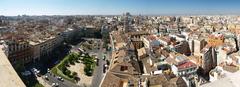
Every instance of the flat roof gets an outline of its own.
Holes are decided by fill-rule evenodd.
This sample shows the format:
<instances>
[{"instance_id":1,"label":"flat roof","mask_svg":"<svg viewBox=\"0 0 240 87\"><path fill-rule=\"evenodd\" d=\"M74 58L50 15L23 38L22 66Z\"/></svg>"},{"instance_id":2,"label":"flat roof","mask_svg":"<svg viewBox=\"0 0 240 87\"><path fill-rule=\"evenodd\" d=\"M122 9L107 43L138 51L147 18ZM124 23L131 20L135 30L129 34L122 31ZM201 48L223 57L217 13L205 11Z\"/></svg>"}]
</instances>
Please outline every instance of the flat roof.
<instances>
[{"instance_id":1,"label":"flat roof","mask_svg":"<svg viewBox=\"0 0 240 87\"><path fill-rule=\"evenodd\" d=\"M38 40L39 41L29 41L29 44L32 45L37 45L47 41L51 39L55 38L55 36L51 36L51 37L46 38Z\"/></svg>"},{"instance_id":2,"label":"flat roof","mask_svg":"<svg viewBox=\"0 0 240 87\"><path fill-rule=\"evenodd\" d=\"M3 50L2 51L3 46L1 44L0 46L0 78L1 76L0 83L1 87L26 87L25 85L17 74L16 72L9 61Z\"/></svg>"}]
</instances>

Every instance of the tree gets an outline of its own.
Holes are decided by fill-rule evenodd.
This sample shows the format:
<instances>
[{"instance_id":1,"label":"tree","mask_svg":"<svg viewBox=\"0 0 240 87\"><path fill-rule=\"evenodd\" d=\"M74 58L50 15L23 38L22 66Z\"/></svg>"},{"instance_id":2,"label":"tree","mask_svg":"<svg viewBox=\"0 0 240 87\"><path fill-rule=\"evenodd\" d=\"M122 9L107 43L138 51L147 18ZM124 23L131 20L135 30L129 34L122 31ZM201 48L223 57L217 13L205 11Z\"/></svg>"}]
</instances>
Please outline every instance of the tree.
<instances>
[{"instance_id":1,"label":"tree","mask_svg":"<svg viewBox=\"0 0 240 87\"><path fill-rule=\"evenodd\" d=\"M77 73L75 72L72 73L73 78L77 77Z\"/></svg>"},{"instance_id":2,"label":"tree","mask_svg":"<svg viewBox=\"0 0 240 87\"><path fill-rule=\"evenodd\" d=\"M72 54L73 56L73 61L77 61L78 59L78 58L77 54Z\"/></svg>"},{"instance_id":3,"label":"tree","mask_svg":"<svg viewBox=\"0 0 240 87\"><path fill-rule=\"evenodd\" d=\"M69 61L68 60L64 60L66 61L63 61L63 65L65 66L68 65Z\"/></svg>"},{"instance_id":4,"label":"tree","mask_svg":"<svg viewBox=\"0 0 240 87\"><path fill-rule=\"evenodd\" d=\"M67 69L64 64L60 64L58 67L58 69L59 69L64 72L64 71L68 70Z\"/></svg>"},{"instance_id":5,"label":"tree","mask_svg":"<svg viewBox=\"0 0 240 87\"><path fill-rule=\"evenodd\" d=\"M64 73L66 75L70 77L71 73L71 71L67 69Z\"/></svg>"},{"instance_id":6,"label":"tree","mask_svg":"<svg viewBox=\"0 0 240 87\"><path fill-rule=\"evenodd\" d=\"M80 81L80 78L79 77L75 77L73 78L77 81Z\"/></svg>"},{"instance_id":7,"label":"tree","mask_svg":"<svg viewBox=\"0 0 240 87\"><path fill-rule=\"evenodd\" d=\"M87 76L91 76L92 74L92 69L90 64L86 64L84 68L85 73Z\"/></svg>"},{"instance_id":8,"label":"tree","mask_svg":"<svg viewBox=\"0 0 240 87\"><path fill-rule=\"evenodd\" d=\"M70 54L68 59L70 63L70 64L74 64L74 56L71 54Z\"/></svg>"}]
</instances>

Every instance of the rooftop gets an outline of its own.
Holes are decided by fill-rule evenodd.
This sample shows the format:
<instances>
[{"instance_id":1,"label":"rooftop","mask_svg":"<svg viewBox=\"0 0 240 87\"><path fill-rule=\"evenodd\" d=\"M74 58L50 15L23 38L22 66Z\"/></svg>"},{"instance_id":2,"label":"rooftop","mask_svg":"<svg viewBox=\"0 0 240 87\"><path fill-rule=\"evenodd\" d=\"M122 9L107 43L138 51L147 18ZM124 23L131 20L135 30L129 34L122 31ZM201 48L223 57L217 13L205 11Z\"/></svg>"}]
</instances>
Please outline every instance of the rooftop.
<instances>
[{"instance_id":1,"label":"rooftop","mask_svg":"<svg viewBox=\"0 0 240 87\"><path fill-rule=\"evenodd\" d=\"M32 45L36 45L40 43L44 42L51 39L55 38L56 37L52 36L51 37L39 39L33 41L29 41L30 44Z\"/></svg>"},{"instance_id":2,"label":"rooftop","mask_svg":"<svg viewBox=\"0 0 240 87\"><path fill-rule=\"evenodd\" d=\"M190 61L187 61L187 62L177 65L178 70L179 69L182 69L194 67L197 67L197 65Z\"/></svg>"}]
</instances>

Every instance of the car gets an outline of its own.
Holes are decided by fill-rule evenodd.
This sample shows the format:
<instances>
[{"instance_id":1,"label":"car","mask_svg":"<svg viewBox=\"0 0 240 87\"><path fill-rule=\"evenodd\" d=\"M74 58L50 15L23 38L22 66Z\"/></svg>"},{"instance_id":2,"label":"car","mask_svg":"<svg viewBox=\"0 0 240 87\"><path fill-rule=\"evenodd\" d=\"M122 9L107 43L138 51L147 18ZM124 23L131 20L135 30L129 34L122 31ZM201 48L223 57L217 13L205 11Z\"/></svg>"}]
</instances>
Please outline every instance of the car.
<instances>
[{"instance_id":1,"label":"car","mask_svg":"<svg viewBox=\"0 0 240 87\"><path fill-rule=\"evenodd\" d=\"M31 75L31 72L29 71L25 71L23 72L20 73L24 76L28 76Z\"/></svg>"},{"instance_id":2,"label":"car","mask_svg":"<svg viewBox=\"0 0 240 87\"><path fill-rule=\"evenodd\" d=\"M109 66L107 64L103 64L105 65L103 66L107 68Z\"/></svg>"},{"instance_id":3,"label":"car","mask_svg":"<svg viewBox=\"0 0 240 87\"><path fill-rule=\"evenodd\" d=\"M61 78L61 81L64 82L64 80L65 79Z\"/></svg>"},{"instance_id":4,"label":"car","mask_svg":"<svg viewBox=\"0 0 240 87\"><path fill-rule=\"evenodd\" d=\"M59 85L60 84L56 83L55 87L58 87Z\"/></svg>"},{"instance_id":5,"label":"car","mask_svg":"<svg viewBox=\"0 0 240 87\"><path fill-rule=\"evenodd\" d=\"M81 63L83 63L83 61L78 61Z\"/></svg>"},{"instance_id":6,"label":"car","mask_svg":"<svg viewBox=\"0 0 240 87\"><path fill-rule=\"evenodd\" d=\"M31 71L33 74L38 76L38 77L42 76L40 74L40 70L36 69L37 68L32 68Z\"/></svg>"},{"instance_id":7,"label":"car","mask_svg":"<svg viewBox=\"0 0 240 87\"><path fill-rule=\"evenodd\" d=\"M37 76L40 77L41 77L41 74L40 73L36 73Z\"/></svg>"},{"instance_id":8,"label":"car","mask_svg":"<svg viewBox=\"0 0 240 87\"><path fill-rule=\"evenodd\" d=\"M106 59L106 55L104 55L103 58L104 61Z\"/></svg>"},{"instance_id":9,"label":"car","mask_svg":"<svg viewBox=\"0 0 240 87\"><path fill-rule=\"evenodd\" d=\"M97 67L99 64L99 59L97 59L95 60Z\"/></svg>"},{"instance_id":10,"label":"car","mask_svg":"<svg viewBox=\"0 0 240 87\"><path fill-rule=\"evenodd\" d=\"M50 86L54 87L58 87L60 85L57 83L52 83L52 85Z\"/></svg>"},{"instance_id":11,"label":"car","mask_svg":"<svg viewBox=\"0 0 240 87\"><path fill-rule=\"evenodd\" d=\"M65 80L63 78L58 76L57 79L63 82Z\"/></svg>"},{"instance_id":12,"label":"car","mask_svg":"<svg viewBox=\"0 0 240 87\"><path fill-rule=\"evenodd\" d=\"M106 71L106 66L105 68L106 64L103 64L103 73L107 72Z\"/></svg>"},{"instance_id":13,"label":"car","mask_svg":"<svg viewBox=\"0 0 240 87\"><path fill-rule=\"evenodd\" d=\"M35 73L35 75L38 75L36 76L41 77L40 70L37 70Z\"/></svg>"},{"instance_id":14,"label":"car","mask_svg":"<svg viewBox=\"0 0 240 87\"><path fill-rule=\"evenodd\" d=\"M50 73L50 69L48 67L47 72L48 73Z\"/></svg>"},{"instance_id":15,"label":"car","mask_svg":"<svg viewBox=\"0 0 240 87\"><path fill-rule=\"evenodd\" d=\"M55 87L56 83L52 83L52 85L50 86Z\"/></svg>"},{"instance_id":16,"label":"car","mask_svg":"<svg viewBox=\"0 0 240 87\"><path fill-rule=\"evenodd\" d=\"M36 68L32 68L31 71L33 73L35 73L37 69Z\"/></svg>"},{"instance_id":17,"label":"car","mask_svg":"<svg viewBox=\"0 0 240 87\"><path fill-rule=\"evenodd\" d=\"M57 83L56 82L55 87L58 87L60 85Z\"/></svg>"},{"instance_id":18,"label":"car","mask_svg":"<svg viewBox=\"0 0 240 87\"><path fill-rule=\"evenodd\" d=\"M57 64L61 61L57 60L57 61L53 63L56 64Z\"/></svg>"},{"instance_id":19,"label":"car","mask_svg":"<svg viewBox=\"0 0 240 87\"><path fill-rule=\"evenodd\" d=\"M43 78L47 80L49 80L48 76L44 76Z\"/></svg>"},{"instance_id":20,"label":"car","mask_svg":"<svg viewBox=\"0 0 240 87\"><path fill-rule=\"evenodd\" d=\"M53 83L51 85L53 86L57 83Z\"/></svg>"},{"instance_id":21,"label":"car","mask_svg":"<svg viewBox=\"0 0 240 87\"><path fill-rule=\"evenodd\" d=\"M57 79L61 79L61 77L57 76Z\"/></svg>"},{"instance_id":22,"label":"car","mask_svg":"<svg viewBox=\"0 0 240 87\"><path fill-rule=\"evenodd\" d=\"M0 42L0 44L1 46L4 42L2 39Z\"/></svg>"}]
</instances>

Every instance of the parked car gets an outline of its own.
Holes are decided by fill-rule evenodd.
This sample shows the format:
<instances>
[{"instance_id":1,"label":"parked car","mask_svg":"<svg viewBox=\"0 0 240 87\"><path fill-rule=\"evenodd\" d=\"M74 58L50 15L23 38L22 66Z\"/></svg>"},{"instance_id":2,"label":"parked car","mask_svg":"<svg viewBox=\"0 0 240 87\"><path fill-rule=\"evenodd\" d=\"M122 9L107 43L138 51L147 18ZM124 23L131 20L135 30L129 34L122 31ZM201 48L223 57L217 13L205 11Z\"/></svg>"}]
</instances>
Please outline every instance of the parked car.
<instances>
[{"instance_id":1,"label":"parked car","mask_svg":"<svg viewBox=\"0 0 240 87\"><path fill-rule=\"evenodd\" d=\"M25 71L23 72L20 73L24 76L28 76L31 75L31 72L29 71Z\"/></svg>"},{"instance_id":2,"label":"parked car","mask_svg":"<svg viewBox=\"0 0 240 87\"><path fill-rule=\"evenodd\" d=\"M65 80L61 77L57 77L57 79L63 82Z\"/></svg>"},{"instance_id":3,"label":"parked car","mask_svg":"<svg viewBox=\"0 0 240 87\"><path fill-rule=\"evenodd\" d=\"M95 60L97 67L99 64L99 59L97 59Z\"/></svg>"},{"instance_id":4,"label":"parked car","mask_svg":"<svg viewBox=\"0 0 240 87\"><path fill-rule=\"evenodd\" d=\"M59 85L60 84L56 83L55 87L58 87Z\"/></svg>"},{"instance_id":5,"label":"parked car","mask_svg":"<svg viewBox=\"0 0 240 87\"><path fill-rule=\"evenodd\" d=\"M47 80L49 80L48 76L44 76L43 78Z\"/></svg>"},{"instance_id":6,"label":"parked car","mask_svg":"<svg viewBox=\"0 0 240 87\"><path fill-rule=\"evenodd\" d=\"M34 75L36 75L40 77L41 75L40 74L40 70L36 69L37 68L32 68L31 71Z\"/></svg>"},{"instance_id":7,"label":"parked car","mask_svg":"<svg viewBox=\"0 0 240 87\"><path fill-rule=\"evenodd\" d=\"M103 67L103 73L105 73L108 67L108 65L104 64Z\"/></svg>"},{"instance_id":8,"label":"parked car","mask_svg":"<svg viewBox=\"0 0 240 87\"><path fill-rule=\"evenodd\" d=\"M105 56L102 57L104 61L106 58L106 56Z\"/></svg>"},{"instance_id":9,"label":"parked car","mask_svg":"<svg viewBox=\"0 0 240 87\"><path fill-rule=\"evenodd\" d=\"M52 83L52 87L58 87L60 85L57 83Z\"/></svg>"},{"instance_id":10,"label":"parked car","mask_svg":"<svg viewBox=\"0 0 240 87\"><path fill-rule=\"evenodd\" d=\"M48 67L47 72L50 73L50 69Z\"/></svg>"},{"instance_id":11,"label":"parked car","mask_svg":"<svg viewBox=\"0 0 240 87\"><path fill-rule=\"evenodd\" d=\"M57 64L61 61L57 60L59 61L54 62L54 64Z\"/></svg>"}]
</instances>

